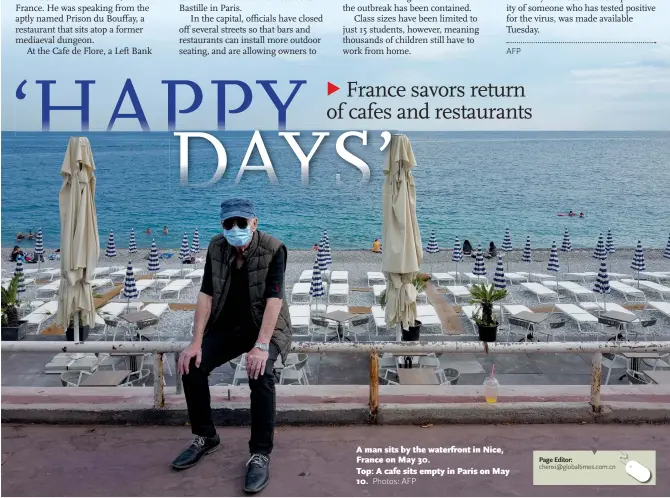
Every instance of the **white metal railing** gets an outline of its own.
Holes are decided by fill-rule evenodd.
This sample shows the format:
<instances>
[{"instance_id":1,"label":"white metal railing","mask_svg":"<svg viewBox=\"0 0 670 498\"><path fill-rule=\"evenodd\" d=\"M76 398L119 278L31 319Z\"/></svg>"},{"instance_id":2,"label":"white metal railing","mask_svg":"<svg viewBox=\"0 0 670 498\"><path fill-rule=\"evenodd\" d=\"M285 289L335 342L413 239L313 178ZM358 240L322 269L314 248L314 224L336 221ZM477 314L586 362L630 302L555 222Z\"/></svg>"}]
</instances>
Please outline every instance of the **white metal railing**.
<instances>
[{"instance_id":1,"label":"white metal railing","mask_svg":"<svg viewBox=\"0 0 670 498\"><path fill-rule=\"evenodd\" d=\"M390 353L411 355L415 353L482 353L487 352L491 354L530 353L572 353L577 354L592 353L592 366L590 404L595 412L600 412L601 362L603 353L627 353L631 352L662 353L670 353L670 341L624 342L578 342L484 343L477 341L451 341L447 342L380 342L368 343L334 342L328 343L306 342L293 342L291 352L312 353L341 352L370 353L370 412L371 420L375 420L378 408L378 353ZM187 346L188 342L157 342L151 341L129 342L115 342L97 341L80 343L56 341L18 341L14 342L2 342L0 348L3 352L96 353L154 353L154 404L157 409L165 406L165 397L163 363L163 355L167 353L179 353ZM181 378L177 375L177 393L181 390Z\"/></svg>"}]
</instances>

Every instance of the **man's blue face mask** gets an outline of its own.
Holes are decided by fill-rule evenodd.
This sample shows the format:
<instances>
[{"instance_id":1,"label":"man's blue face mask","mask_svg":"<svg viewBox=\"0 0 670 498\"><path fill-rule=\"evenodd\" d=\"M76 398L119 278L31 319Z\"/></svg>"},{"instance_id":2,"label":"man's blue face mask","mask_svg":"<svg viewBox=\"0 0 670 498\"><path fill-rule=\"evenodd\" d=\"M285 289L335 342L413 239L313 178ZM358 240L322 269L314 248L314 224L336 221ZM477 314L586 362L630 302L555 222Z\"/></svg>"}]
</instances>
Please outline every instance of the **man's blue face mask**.
<instances>
[{"instance_id":1,"label":"man's blue face mask","mask_svg":"<svg viewBox=\"0 0 670 498\"><path fill-rule=\"evenodd\" d=\"M247 228L242 229L236 226L229 230L224 229L223 232L225 238L232 246L237 247L242 247L249 243L251 239L251 230L250 226L245 227Z\"/></svg>"}]
</instances>

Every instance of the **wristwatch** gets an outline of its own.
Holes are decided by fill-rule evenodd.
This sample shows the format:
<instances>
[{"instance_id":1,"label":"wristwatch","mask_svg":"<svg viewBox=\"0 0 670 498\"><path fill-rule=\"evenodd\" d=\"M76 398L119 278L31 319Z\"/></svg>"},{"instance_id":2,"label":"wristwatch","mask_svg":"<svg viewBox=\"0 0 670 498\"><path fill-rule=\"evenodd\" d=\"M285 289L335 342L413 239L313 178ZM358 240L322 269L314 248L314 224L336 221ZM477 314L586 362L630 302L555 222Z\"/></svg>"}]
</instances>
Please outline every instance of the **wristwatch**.
<instances>
[{"instance_id":1,"label":"wristwatch","mask_svg":"<svg viewBox=\"0 0 670 498\"><path fill-rule=\"evenodd\" d=\"M254 347L260 349L261 351L268 352L269 350L269 345L264 343L256 342L258 343L255 343Z\"/></svg>"}]
</instances>

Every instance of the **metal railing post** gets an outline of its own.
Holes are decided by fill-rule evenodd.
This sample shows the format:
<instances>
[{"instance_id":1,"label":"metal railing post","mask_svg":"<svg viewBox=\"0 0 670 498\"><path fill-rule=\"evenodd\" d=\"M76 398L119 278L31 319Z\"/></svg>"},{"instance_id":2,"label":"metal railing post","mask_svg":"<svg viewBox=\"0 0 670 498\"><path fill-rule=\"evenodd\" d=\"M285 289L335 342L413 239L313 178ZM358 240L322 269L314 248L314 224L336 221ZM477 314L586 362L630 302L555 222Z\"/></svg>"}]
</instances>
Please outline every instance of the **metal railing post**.
<instances>
[{"instance_id":1,"label":"metal railing post","mask_svg":"<svg viewBox=\"0 0 670 498\"><path fill-rule=\"evenodd\" d=\"M370 371L369 394L369 421L372 423L376 423L377 419L379 400L379 359L376 351L372 351L370 354Z\"/></svg>"},{"instance_id":2,"label":"metal railing post","mask_svg":"<svg viewBox=\"0 0 670 498\"><path fill-rule=\"evenodd\" d=\"M164 369L163 358L164 353L157 353L153 355L154 357L154 408L162 408L165 406L164 377Z\"/></svg>"},{"instance_id":3,"label":"metal railing post","mask_svg":"<svg viewBox=\"0 0 670 498\"><path fill-rule=\"evenodd\" d=\"M175 372L176 386L176 394L182 394L183 390L183 385L182 378L181 374L177 371Z\"/></svg>"},{"instance_id":4,"label":"metal railing post","mask_svg":"<svg viewBox=\"0 0 670 498\"><path fill-rule=\"evenodd\" d=\"M601 410L600 395L602 371L602 352L594 352L592 358L591 383L590 404L594 413L599 413Z\"/></svg>"}]
</instances>

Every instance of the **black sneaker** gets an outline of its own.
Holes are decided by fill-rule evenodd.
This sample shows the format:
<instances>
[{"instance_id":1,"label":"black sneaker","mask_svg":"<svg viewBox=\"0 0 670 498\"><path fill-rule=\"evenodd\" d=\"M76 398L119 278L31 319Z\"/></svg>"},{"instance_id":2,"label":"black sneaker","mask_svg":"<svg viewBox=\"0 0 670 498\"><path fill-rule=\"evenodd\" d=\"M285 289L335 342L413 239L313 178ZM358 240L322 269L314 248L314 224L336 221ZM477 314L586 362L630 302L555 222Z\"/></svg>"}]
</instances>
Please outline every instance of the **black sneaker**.
<instances>
[{"instance_id":1,"label":"black sneaker","mask_svg":"<svg viewBox=\"0 0 670 498\"><path fill-rule=\"evenodd\" d=\"M262 454L252 454L247 463L247 471L245 481L244 491L247 493L258 493L266 487L269 481L269 456Z\"/></svg>"},{"instance_id":2,"label":"black sneaker","mask_svg":"<svg viewBox=\"0 0 670 498\"><path fill-rule=\"evenodd\" d=\"M220 447L220 439L217 433L213 438L197 436L189 447L180 454L172 463L173 469L181 470L193 467L204 455L212 453Z\"/></svg>"}]
</instances>

